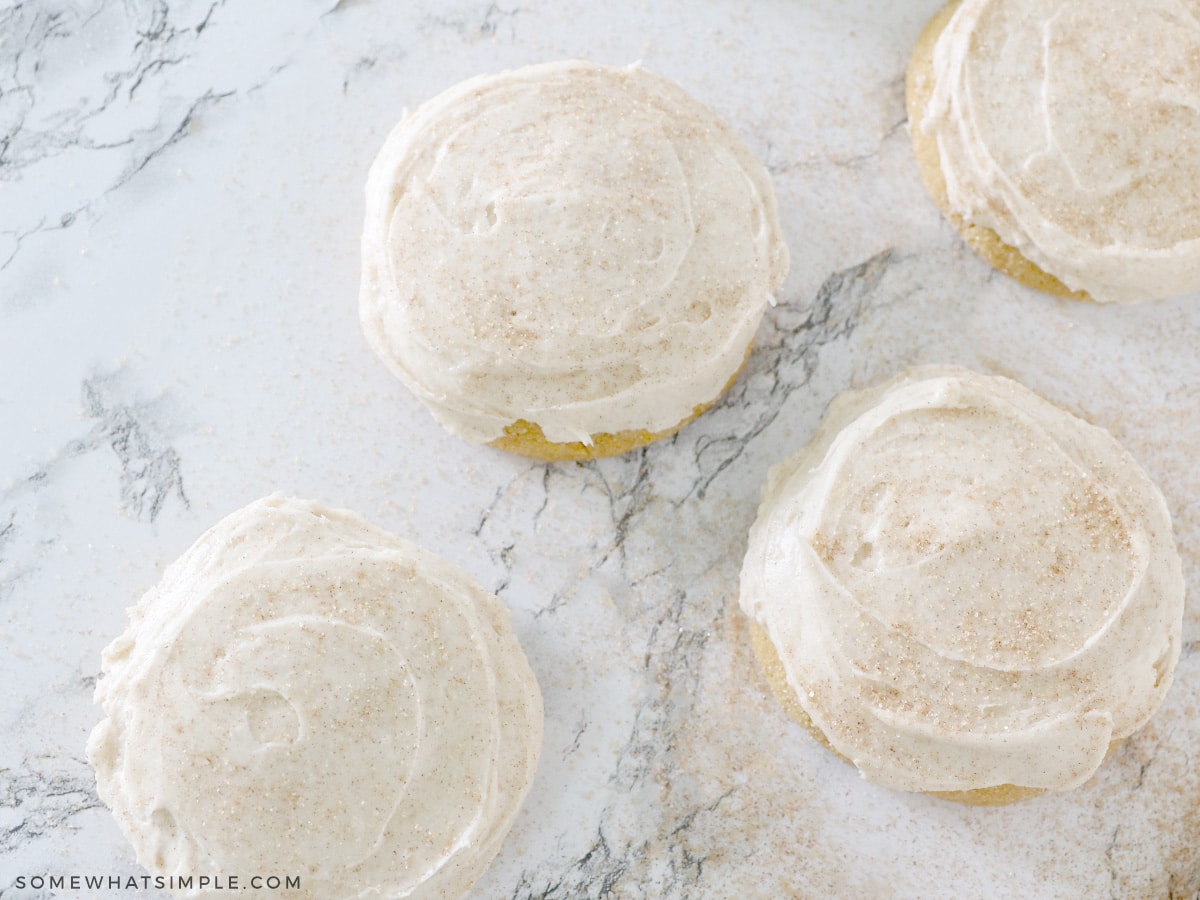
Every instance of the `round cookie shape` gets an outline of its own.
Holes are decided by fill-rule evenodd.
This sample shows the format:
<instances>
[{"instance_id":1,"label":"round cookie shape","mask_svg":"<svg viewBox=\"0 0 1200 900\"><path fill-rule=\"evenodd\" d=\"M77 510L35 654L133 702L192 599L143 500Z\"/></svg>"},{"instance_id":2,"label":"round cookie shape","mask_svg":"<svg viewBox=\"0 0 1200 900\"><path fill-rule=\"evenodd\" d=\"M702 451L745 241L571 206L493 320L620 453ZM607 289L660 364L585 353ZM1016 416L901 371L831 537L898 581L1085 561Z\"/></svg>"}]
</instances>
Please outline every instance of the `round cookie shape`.
<instances>
[{"instance_id":1,"label":"round cookie shape","mask_svg":"<svg viewBox=\"0 0 1200 900\"><path fill-rule=\"evenodd\" d=\"M155 875L248 876L267 873L300 877L296 897L462 897L495 856L533 779L544 725L540 691L501 603L453 565L347 512L274 495L230 515L201 537L131 611L130 628L106 649L96 698L106 713L88 743L100 793L134 848L139 862Z\"/></svg>"},{"instance_id":2,"label":"round cookie shape","mask_svg":"<svg viewBox=\"0 0 1200 900\"><path fill-rule=\"evenodd\" d=\"M1164 497L1135 462L1103 429L1089 425L1010 380L943 365L914 369L877 388L838 396L810 445L771 470L742 570L740 600L769 679L797 717L871 781L900 790L939 793L967 802L996 803L1080 785L1094 773L1113 744L1142 727L1165 698L1180 651L1184 582Z\"/></svg>"},{"instance_id":3,"label":"round cookie shape","mask_svg":"<svg viewBox=\"0 0 1200 900\"><path fill-rule=\"evenodd\" d=\"M1024 283L1053 294L1111 302L1137 302L1200 290L1200 4L1194 0L1157 0L1116 6L1103 0L952 0L928 25L918 41L908 73L908 107L917 159L934 199L968 241L989 263Z\"/></svg>"},{"instance_id":4,"label":"round cookie shape","mask_svg":"<svg viewBox=\"0 0 1200 900\"><path fill-rule=\"evenodd\" d=\"M714 401L741 369L766 306L789 268L772 186L764 167L730 128L676 85L635 65L621 68L567 60L471 79L446 91L403 119L390 134L369 172L362 249L361 320L370 345L448 430L466 439L544 458L575 458L619 453L673 432Z\"/></svg>"}]
</instances>

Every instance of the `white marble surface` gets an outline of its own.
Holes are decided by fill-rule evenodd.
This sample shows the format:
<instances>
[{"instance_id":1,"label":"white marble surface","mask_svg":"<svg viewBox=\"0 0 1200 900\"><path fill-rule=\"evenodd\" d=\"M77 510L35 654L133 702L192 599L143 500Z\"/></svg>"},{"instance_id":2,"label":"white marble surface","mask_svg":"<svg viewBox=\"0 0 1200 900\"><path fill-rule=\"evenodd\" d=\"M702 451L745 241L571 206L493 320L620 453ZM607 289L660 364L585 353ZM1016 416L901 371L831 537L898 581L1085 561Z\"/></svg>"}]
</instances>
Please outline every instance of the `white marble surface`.
<instances>
[{"instance_id":1,"label":"white marble surface","mask_svg":"<svg viewBox=\"0 0 1200 900\"><path fill-rule=\"evenodd\" d=\"M901 81L910 45L939 0L649 0L478 2L355 0L31 0L0 6L0 898L52 895L11 888L18 874L140 872L114 822L98 801L82 747L100 712L91 702L101 648L124 628L125 612L174 557L223 514L276 489L352 508L460 563L507 602L546 697L546 743L529 803L474 897L1193 898L1200 887L1200 652L1200 467L1200 297L1114 309L1048 300L988 271L942 221L920 185L906 130ZM1009 375L1115 433L1163 487L1176 525L1190 591L1183 657L1165 708L1082 789L993 811L874 788L788 721L759 678L736 605L737 572L767 466L806 440L837 390L872 383L911 363L946 360ZM571 55L619 64L640 58L722 112L767 161L776 179L794 270L729 398L671 440L621 459L583 465L536 465L446 436L368 350L355 318L362 186L371 157L400 113L466 76Z\"/></svg>"}]
</instances>

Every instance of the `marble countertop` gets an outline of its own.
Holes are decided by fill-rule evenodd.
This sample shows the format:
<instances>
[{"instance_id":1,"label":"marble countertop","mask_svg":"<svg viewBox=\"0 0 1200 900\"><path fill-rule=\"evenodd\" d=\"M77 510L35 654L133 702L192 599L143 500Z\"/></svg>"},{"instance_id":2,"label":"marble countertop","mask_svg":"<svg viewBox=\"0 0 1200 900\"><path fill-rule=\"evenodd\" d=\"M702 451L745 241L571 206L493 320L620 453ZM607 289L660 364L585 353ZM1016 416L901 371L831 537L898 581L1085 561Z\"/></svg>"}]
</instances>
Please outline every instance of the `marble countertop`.
<instances>
[{"instance_id":1,"label":"marble countertop","mask_svg":"<svg viewBox=\"0 0 1200 900\"><path fill-rule=\"evenodd\" d=\"M1194 898L1200 891L1200 652L1200 465L1200 302L1194 297L1118 309L1050 300L995 274L967 250L925 195L912 157L902 96L908 49L939 0L564 0L511 3L359 0L33 0L0 6L0 897L52 897L12 887L19 874L141 872L97 794L82 748L100 713L91 701L102 647L124 629L128 608L201 532L229 512L276 489L351 509L458 562L506 602L546 697L546 738L537 778L514 830L472 896L483 898L721 897L908 898ZM970 808L871 786L787 719L759 676L736 602L738 569L767 467L808 440L831 397L920 362L955 362L1010 376L1117 435L1163 488L1175 523L1189 589L1183 658L1164 708L1081 789L999 809ZM357 322L358 246L366 168L399 114L467 76L569 56L646 66L673 78L732 122L773 172L794 265L777 307L767 313L745 373L724 400L672 439L619 459L542 466L461 442L444 433L368 349Z\"/></svg>"}]
</instances>

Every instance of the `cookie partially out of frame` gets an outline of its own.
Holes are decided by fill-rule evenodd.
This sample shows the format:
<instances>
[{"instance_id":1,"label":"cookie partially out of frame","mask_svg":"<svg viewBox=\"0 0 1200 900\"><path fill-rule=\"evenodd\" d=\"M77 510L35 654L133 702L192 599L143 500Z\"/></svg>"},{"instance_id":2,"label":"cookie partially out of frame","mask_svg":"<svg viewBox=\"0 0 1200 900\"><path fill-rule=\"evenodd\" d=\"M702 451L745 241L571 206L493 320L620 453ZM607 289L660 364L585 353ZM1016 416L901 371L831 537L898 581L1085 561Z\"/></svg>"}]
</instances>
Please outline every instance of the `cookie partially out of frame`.
<instances>
[{"instance_id":1,"label":"cookie partially out of frame","mask_svg":"<svg viewBox=\"0 0 1200 900\"><path fill-rule=\"evenodd\" d=\"M910 128L921 173L935 202L973 249L992 266L1028 286L1055 296L1128 303L1200 291L1200 89L1200 26L1186 2L1158 0L1118 7L1105 0L951 0L927 25L918 40L907 73L907 100Z\"/></svg>"},{"instance_id":2,"label":"cookie partially out of frame","mask_svg":"<svg viewBox=\"0 0 1200 900\"><path fill-rule=\"evenodd\" d=\"M1005 243L995 231L986 226L973 223L962 215L951 210L936 137L920 127L934 89L933 49L945 26L959 5L960 0L951 0L927 24L920 34L907 70L906 83L906 105L915 154L923 180L934 202L972 249L994 268L1024 285L1057 297L1085 300L1089 299L1085 291L1074 291L1022 255L1020 251Z\"/></svg>"}]
</instances>

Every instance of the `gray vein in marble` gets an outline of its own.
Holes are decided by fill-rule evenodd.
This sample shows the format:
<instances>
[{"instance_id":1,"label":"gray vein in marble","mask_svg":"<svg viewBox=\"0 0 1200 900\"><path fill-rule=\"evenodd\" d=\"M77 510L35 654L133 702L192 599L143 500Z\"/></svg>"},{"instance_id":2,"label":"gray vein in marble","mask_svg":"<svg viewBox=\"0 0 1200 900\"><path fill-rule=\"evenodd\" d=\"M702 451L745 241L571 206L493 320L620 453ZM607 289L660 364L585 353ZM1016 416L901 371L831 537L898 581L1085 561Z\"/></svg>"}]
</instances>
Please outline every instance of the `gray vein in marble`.
<instances>
[{"instance_id":1,"label":"gray vein in marble","mask_svg":"<svg viewBox=\"0 0 1200 900\"><path fill-rule=\"evenodd\" d=\"M660 897L683 897L702 880L705 857L692 853L683 839L701 814L713 811L731 792L696 804L669 788L676 765L674 751L680 726L690 719L707 645L723 613L723 600L706 593L701 599L674 586L670 566L643 578L639 615L629 624L645 634L639 667L644 675L643 695L636 703L631 730L619 752L608 780L615 795L602 814L593 843L582 855L551 876L526 872L519 880L512 898L604 898L644 883L648 867L665 864L667 871L660 874ZM611 498L616 529L627 528L645 509L645 501L637 499L648 476L645 458L630 463L634 476L619 488L617 478L599 477L598 466L584 465L576 467ZM622 554L625 538L615 538L611 547L594 547L600 555L596 569L608 564L624 570ZM654 827L636 812L647 803L661 811L662 820ZM584 715L563 757L573 753L590 722ZM639 838L617 838L623 834L638 834Z\"/></svg>"},{"instance_id":2,"label":"gray vein in marble","mask_svg":"<svg viewBox=\"0 0 1200 900\"><path fill-rule=\"evenodd\" d=\"M236 91L227 91L220 93L209 90L193 101L184 113L175 127L165 138L146 149L135 159L109 190L114 190L123 186L169 148L188 135L191 127L202 111L234 95Z\"/></svg>"},{"instance_id":3,"label":"gray vein in marble","mask_svg":"<svg viewBox=\"0 0 1200 900\"><path fill-rule=\"evenodd\" d=\"M626 551L625 540L636 517L645 510L652 498L651 461L658 453L654 447L645 447L620 457L591 461L579 465L589 473L591 483L598 484L608 499L613 528L611 543L597 562L597 567L602 566L614 552L619 555L623 566Z\"/></svg>"},{"instance_id":4,"label":"gray vein in marble","mask_svg":"<svg viewBox=\"0 0 1200 900\"><path fill-rule=\"evenodd\" d=\"M902 137L907 146L909 124L906 105L906 73L902 72L875 91L867 92L881 100L883 122L874 146L866 151L849 155L816 156L799 159L780 159L775 144L770 141L766 142L763 149L764 166L774 177L779 178L794 170L811 170L830 166L841 169L858 170L866 164L879 158L890 143L898 137Z\"/></svg>"},{"instance_id":5,"label":"gray vein in marble","mask_svg":"<svg viewBox=\"0 0 1200 900\"><path fill-rule=\"evenodd\" d=\"M427 16L424 21L424 30L446 30L456 34L465 41L472 43L483 40L504 37L510 42L516 40L516 19L530 10L517 6L508 9L493 2L481 7L470 7L454 11Z\"/></svg>"},{"instance_id":6,"label":"gray vein in marble","mask_svg":"<svg viewBox=\"0 0 1200 900\"><path fill-rule=\"evenodd\" d=\"M658 761L654 747L671 749L675 742L671 734L690 714L708 642L723 616L725 597L706 595L697 597L694 590L681 590L671 585L677 578L663 577L650 589L656 596L666 592L665 598L657 601L657 609L651 611L652 621L643 657L643 667L658 690L638 708L633 732L621 754L612 780L617 789L632 789L647 777Z\"/></svg>"},{"instance_id":7,"label":"gray vein in marble","mask_svg":"<svg viewBox=\"0 0 1200 900\"><path fill-rule=\"evenodd\" d=\"M581 717L572 741L564 750L561 757L565 759L578 751L582 737L587 730L590 723L585 715Z\"/></svg>"},{"instance_id":8,"label":"gray vein in marble","mask_svg":"<svg viewBox=\"0 0 1200 900\"><path fill-rule=\"evenodd\" d=\"M13 595L20 581L35 571L35 566L21 563L12 557L13 553L12 545L18 536L17 520L18 516L17 508L9 510L7 523L0 532L0 602L7 600Z\"/></svg>"},{"instance_id":9,"label":"gray vein in marble","mask_svg":"<svg viewBox=\"0 0 1200 900\"><path fill-rule=\"evenodd\" d=\"M11 852L26 842L48 833L71 827L72 820L81 813L103 806L96 792L92 769L82 760L45 757L24 761L20 768L0 768L0 809L11 810L20 818L17 823L0 830L0 853Z\"/></svg>"},{"instance_id":10,"label":"gray vein in marble","mask_svg":"<svg viewBox=\"0 0 1200 900\"><path fill-rule=\"evenodd\" d=\"M549 464L542 467L542 502L534 512L532 516L532 524L536 528L549 503L551 475L554 470Z\"/></svg>"},{"instance_id":11,"label":"gray vein in marble","mask_svg":"<svg viewBox=\"0 0 1200 900\"><path fill-rule=\"evenodd\" d=\"M891 247L854 266L834 273L824 282L810 308L803 313L789 305L781 305L768 315L745 371L716 409L708 411L715 421L722 407L736 409L740 414L736 429L729 433L703 434L695 440L692 451L697 477L689 494L702 499L714 480L744 453L748 445L772 423L793 392L809 383L818 365L817 351L828 343L849 338L891 265L898 260Z\"/></svg>"},{"instance_id":12,"label":"gray vein in marble","mask_svg":"<svg viewBox=\"0 0 1200 900\"><path fill-rule=\"evenodd\" d=\"M121 508L136 518L154 521L169 498L174 497L187 509L190 505L184 488L181 458L170 442L167 429L170 413L165 399L146 401L129 399L130 388L120 372L86 378L81 387L82 412L95 423L87 434L66 444L53 460L38 469L4 495L4 499L11 499L21 492L38 489L52 480L58 471L72 460L106 447L113 451L120 465L119 496ZM12 520L5 532L14 527Z\"/></svg>"},{"instance_id":13,"label":"gray vein in marble","mask_svg":"<svg viewBox=\"0 0 1200 900\"><path fill-rule=\"evenodd\" d=\"M84 414L98 421L88 435L68 448L68 456L89 452L106 444L114 451L121 465L120 496L122 507L139 519L144 517L154 522L168 497L175 496L186 508L190 505L184 489L179 453L167 443L160 421L165 412L160 402L126 402L114 396L112 378L99 377L86 380L83 386Z\"/></svg>"},{"instance_id":14,"label":"gray vein in marble","mask_svg":"<svg viewBox=\"0 0 1200 900\"><path fill-rule=\"evenodd\" d=\"M877 91L868 92L881 98L883 108L881 112L886 124L875 148L865 153L842 158L830 159L834 165L854 169L880 156L887 145L898 136L902 137L907 145L908 139L908 121L906 98L906 72L902 72Z\"/></svg>"},{"instance_id":15,"label":"gray vein in marble","mask_svg":"<svg viewBox=\"0 0 1200 900\"><path fill-rule=\"evenodd\" d=\"M704 894L696 891L703 878L706 856L694 854L682 841L700 816L713 813L732 792L726 792L710 802L694 808L679 816L666 831L649 840L614 840L608 837L603 823L597 828L595 837L584 853L553 875L547 876L526 872L521 875L510 896L512 900L602 900L618 896L647 896L647 885L640 880L647 865L666 859L666 868L655 887L653 896L685 898ZM608 819L613 810L606 809L604 818Z\"/></svg>"},{"instance_id":16,"label":"gray vein in marble","mask_svg":"<svg viewBox=\"0 0 1200 900\"><path fill-rule=\"evenodd\" d=\"M1114 864L1113 857L1118 841L1121 829L1120 824L1114 827L1110 840L1104 854L1105 859L1109 867L1110 885L1110 900L1121 900L1118 891L1118 874Z\"/></svg>"},{"instance_id":17,"label":"gray vein in marble","mask_svg":"<svg viewBox=\"0 0 1200 900\"><path fill-rule=\"evenodd\" d=\"M351 82L356 80L361 75L369 71L377 66L379 62L378 56L371 55L361 57L352 65L343 79L342 84L342 94L348 93Z\"/></svg>"},{"instance_id":18,"label":"gray vein in marble","mask_svg":"<svg viewBox=\"0 0 1200 900\"><path fill-rule=\"evenodd\" d=\"M164 152L187 136L200 116L222 100L259 86L283 67L264 60L265 77L248 85L233 83L223 51L217 13L227 0L178 0L131 4L102 0L86 11L62 0L18 4L0 12L0 35L15 35L0 46L0 184L50 180L58 183L56 211L20 203L0 206L0 272L13 264L31 235L70 228L82 219L94 220L100 213L99 201L124 186ZM67 76L81 65L68 51L78 43L99 48L81 62L92 69L82 90ZM119 69L105 69L106 51L118 45L130 63ZM69 185L62 174L68 167L74 177Z\"/></svg>"},{"instance_id":19,"label":"gray vein in marble","mask_svg":"<svg viewBox=\"0 0 1200 900\"><path fill-rule=\"evenodd\" d=\"M649 448L623 457L576 464L531 466L499 487L471 533L482 542L486 555L501 567L500 590L510 585L518 563L511 554L528 528L548 512L551 496L566 498L593 492L607 505L610 522L597 534L579 533L580 567L598 573L608 572L632 590L626 624L635 636L631 656L642 678L629 729L607 774L612 796L595 826L595 838L583 853L554 870L525 870L511 894L512 898L598 898L614 896L644 884L652 867L664 897L683 897L703 879L705 857L690 850L685 837L699 817L715 809L726 796L691 798L669 788L676 766L674 749L680 728L691 719L706 648L724 613L724 599L711 589L683 590L676 585L683 579L672 562L660 563L646 574L632 570L626 545L641 538L639 521L652 510L674 516L671 506L655 505L652 488L656 452ZM586 710L581 710L569 741L559 751L564 760L576 752L592 723ZM555 591L548 605L535 611L534 619L568 604L569 586ZM645 808L660 809L660 821L652 823L645 820ZM659 548L671 559L670 547ZM569 505L555 503L556 511Z\"/></svg>"},{"instance_id":20,"label":"gray vein in marble","mask_svg":"<svg viewBox=\"0 0 1200 900\"><path fill-rule=\"evenodd\" d=\"M15 510L9 513L8 520L0 530L0 562L4 559L5 548L15 535L15 526L16 514Z\"/></svg>"},{"instance_id":21,"label":"gray vein in marble","mask_svg":"<svg viewBox=\"0 0 1200 900\"><path fill-rule=\"evenodd\" d=\"M521 473L506 484L498 488L491 502L481 511L479 520L470 533L476 537L481 536L498 505L515 484L523 478L526 473Z\"/></svg>"},{"instance_id":22,"label":"gray vein in marble","mask_svg":"<svg viewBox=\"0 0 1200 900\"><path fill-rule=\"evenodd\" d=\"M624 876L629 867L628 861L621 855L615 855L609 846L601 827L597 829L596 836L588 850L559 876L551 880L542 879L535 884L535 877L523 874L511 895L512 900L567 900L571 898L605 898L613 896L613 890Z\"/></svg>"},{"instance_id":23,"label":"gray vein in marble","mask_svg":"<svg viewBox=\"0 0 1200 900\"><path fill-rule=\"evenodd\" d=\"M686 573L668 543L657 546L655 560L642 571L634 570L633 559L643 559L644 518L651 514L669 521L690 503L698 502L709 487L777 417L789 396L812 379L822 346L848 339L898 257L889 249L829 277L805 310L783 305L768 315L746 371L728 397L678 436L620 457L566 465L546 465L525 471L500 487L472 533L484 542L488 555L503 566L502 586L512 582L511 547L521 539L519 520L506 505L523 501L535 521L544 514L552 497L595 492L607 503L609 523L597 536L583 535L586 570L613 572L630 592L627 626L640 636L641 695L635 702L632 724L607 775L613 794L598 822L595 839L583 854L554 871L525 871L511 895L515 900L610 897L645 884L651 870L660 897L690 897L703 884L706 856L693 851L685 837L701 816L715 811L734 789L704 799L672 787L678 765L675 750L682 729L690 721L709 642L723 620L726 592L697 584L729 560L713 559L705 572ZM674 499L655 489L657 468L679 462L679 448L691 442L695 472L689 489ZM563 753L564 759L576 750L590 721L584 713ZM570 592L562 587L533 618L560 610ZM634 821L638 809L659 809L659 822ZM523 490L534 478L540 481L541 500Z\"/></svg>"},{"instance_id":24,"label":"gray vein in marble","mask_svg":"<svg viewBox=\"0 0 1200 900\"><path fill-rule=\"evenodd\" d=\"M512 554L515 548L515 543L509 543L500 549L498 556L498 560L504 571L504 575L497 586L492 590L499 597L510 586L512 579Z\"/></svg>"},{"instance_id":25,"label":"gray vein in marble","mask_svg":"<svg viewBox=\"0 0 1200 900\"><path fill-rule=\"evenodd\" d=\"M558 590L553 593L549 602L545 605L538 608L534 613L533 618L538 619L545 615L552 615L565 605L567 597L566 592L562 590Z\"/></svg>"},{"instance_id":26,"label":"gray vein in marble","mask_svg":"<svg viewBox=\"0 0 1200 900\"><path fill-rule=\"evenodd\" d=\"M507 498L531 500L518 486L538 477L543 497L529 506L535 520L544 514L552 493L598 492L607 504L610 526L585 549L591 571L616 570L622 583L634 592L629 626L643 635L640 665L644 680L631 725L608 776L614 796L601 815L594 842L583 854L554 873L525 871L512 894L513 899L604 897L643 882L653 865L662 896L685 897L703 881L705 857L693 852L684 838L699 816L714 810L731 792L697 801L669 788L677 765L674 752L680 731L691 715L708 642L721 623L726 599L722 593L678 586L695 582L682 574L669 546L658 547L659 556L646 573L632 570L629 545L652 509L670 518L688 502L696 502L778 415L790 395L813 378L821 347L849 337L897 257L890 249L828 277L807 309L781 306L768 315L746 372L727 398L683 434L621 457L560 466L548 465L524 471L499 488L472 533L486 544L488 556L502 565L501 588L512 582L511 550L518 538L512 516L504 516ZM696 474L689 490L665 507L655 489L655 469L678 457L678 447L691 439ZM646 803L662 812L660 822L629 824L634 810ZM566 600L562 589L534 617L556 611ZM583 717L563 758L576 748L589 721ZM738 421L720 421L722 408Z\"/></svg>"}]
</instances>

